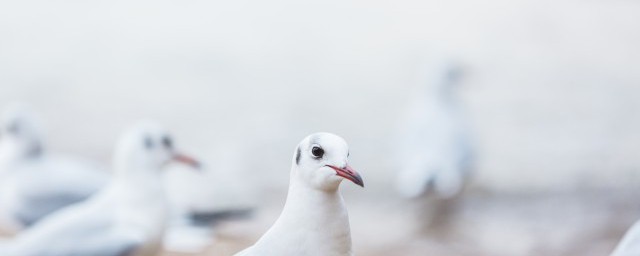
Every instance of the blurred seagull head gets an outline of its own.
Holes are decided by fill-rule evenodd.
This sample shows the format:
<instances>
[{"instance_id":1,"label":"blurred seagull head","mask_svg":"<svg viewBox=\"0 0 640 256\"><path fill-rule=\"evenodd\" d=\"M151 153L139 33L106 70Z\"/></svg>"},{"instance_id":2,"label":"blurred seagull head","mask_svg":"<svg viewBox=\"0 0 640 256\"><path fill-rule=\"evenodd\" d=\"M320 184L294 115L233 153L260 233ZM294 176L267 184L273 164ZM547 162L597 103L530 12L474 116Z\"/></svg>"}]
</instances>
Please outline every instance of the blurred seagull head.
<instances>
[{"instance_id":1,"label":"blurred seagull head","mask_svg":"<svg viewBox=\"0 0 640 256\"><path fill-rule=\"evenodd\" d=\"M15 103L4 109L0 118L0 152L4 157L17 158L32 158L41 156L43 152L43 141L40 128L38 121L27 106L23 104Z\"/></svg>"},{"instance_id":2,"label":"blurred seagull head","mask_svg":"<svg viewBox=\"0 0 640 256\"><path fill-rule=\"evenodd\" d=\"M155 123L147 121L143 121L138 123L128 130L121 138L117 145L115 156L116 171L156 172L161 169L166 165L173 162L183 163L195 168L199 168L199 163L193 158L183 154L176 149L174 143L173 139L169 133L159 125Z\"/></svg>"}]
</instances>

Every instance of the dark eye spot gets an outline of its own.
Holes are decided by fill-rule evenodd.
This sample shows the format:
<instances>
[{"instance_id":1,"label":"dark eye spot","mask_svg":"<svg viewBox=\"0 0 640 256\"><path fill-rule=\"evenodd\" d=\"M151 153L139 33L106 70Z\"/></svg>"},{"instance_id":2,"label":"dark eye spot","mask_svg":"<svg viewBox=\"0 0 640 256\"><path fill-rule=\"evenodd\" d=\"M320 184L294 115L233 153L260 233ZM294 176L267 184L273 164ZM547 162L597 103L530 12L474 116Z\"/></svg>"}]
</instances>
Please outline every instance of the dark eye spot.
<instances>
[{"instance_id":1,"label":"dark eye spot","mask_svg":"<svg viewBox=\"0 0 640 256\"><path fill-rule=\"evenodd\" d=\"M169 149L173 148L173 142L171 138L167 136L165 136L162 138L162 142L165 147Z\"/></svg>"},{"instance_id":2,"label":"dark eye spot","mask_svg":"<svg viewBox=\"0 0 640 256\"><path fill-rule=\"evenodd\" d=\"M311 151L312 155L316 158L322 158L324 154L325 153L323 149L317 146L314 146Z\"/></svg>"},{"instance_id":3,"label":"dark eye spot","mask_svg":"<svg viewBox=\"0 0 640 256\"><path fill-rule=\"evenodd\" d=\"M153 140L148 136L145 136L144 140L144 144L147 149L152 149L154 146Z\"/></svg>"},{"instance_id":4,"label":"dark eye spot","mask_svg":"<svg viewBox=\"0 0 640 256\"><path fill-rule=\"evenodd\" d=\"M11 134L18 134L20 131L20 125L16 122L14 122L10 124L7 129L7 132Z\"/></svg>"}]
</instances>

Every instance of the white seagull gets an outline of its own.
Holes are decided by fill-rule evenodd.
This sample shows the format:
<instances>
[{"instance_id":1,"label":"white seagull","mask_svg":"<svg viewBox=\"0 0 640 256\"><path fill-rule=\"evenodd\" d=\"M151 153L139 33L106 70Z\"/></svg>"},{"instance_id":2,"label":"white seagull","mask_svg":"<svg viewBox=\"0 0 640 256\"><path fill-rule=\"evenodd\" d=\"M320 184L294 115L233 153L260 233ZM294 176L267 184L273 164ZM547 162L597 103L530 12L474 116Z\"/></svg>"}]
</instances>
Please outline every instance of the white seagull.
<instances>
[{"instance_id":1,"label":"white seagull","mask_svg":"<svg viewBox=\"0 0 640 256\"><path fill-rule=\"evenodd\" d=\"M459 193L462 188L472 162L472 153L467 126L454 96L454 89L459 81L460 73L459 66L446 62L437 64L436 68L423 66L418 80L426 90L420 90L400 124L397 149L397 162L400 167L397 180L397 188L401 195L410 198L418 197L432 190L441 198L449 198Z\"/></svg>"},{"instance_id":2,"label":"white seagull","mask_svg":"<svg viewBox=\"0 0 640 256\"><path fill-rule=\"evenodd\" d=\"M240 256L254 255L259 256L290 256L296 255L314 256L337 256L352 255L350 228L348 215L341 195L338 190L340 184L345 178L363 187L363 181L359 174L346 163L349 153L347 144L341 137L328 133L316 133L305 138L297 147L293 157L288 194L284 208L280 216L271 228L252 246L236 254Z\"/></svg>"},{"instance_id":3,"label":"white seagull","mask_svg":"<svg viewBox=\"0 0 640 256\"><path fill-rule=\"evenodd\" d=\"M224 161L216 161L215 168L207 168L208 164L204 163L200 172L186 172L179 168L169 168L165 173L165 183L171 210L171 219L165 235L164 244L165 251L180 253L199 253L205 251L216 238L216 227L225 221L245 219L251 217L254 205L248 199L247 192L239 189L244 185L234 181L243 177L231 175L237 167L227 166L226 162L238 165L237 158L229 157L229 154L222 153L218 155L223 157Z\"/></svg>"},{"instance_id":4,"label":"white seagull","mask_svg":"<svg viewBox=\"0 0 640 256\"><path fill-rule=\"evenodd\" d=\"M47 151L37 121L24 106L14 105L5 110L0 121L0 227L5 231L16 232L32 225L44 217L64 207L84 200L101 189L109 181L109 174L89 162L77 159L53 155Z\"/></svg>"},{"instance_id":5,"label":"white seagull","mask_svg":"<svg viewBox=\"0 0 640 256\"><path fill-rule=\"evenodd\" d=\"M640 255L640 221L638 221L630 228L624 236L620 243L617 245L615 249L610 256L636 256Z\"/></svg>"},{"instance_id":6,"label":"white seagull","mask_svg":"<svg viewBox=\"0 0 640 256\"><path fill-rule=\"evenodd\" d=\"M191 158L177 152L169 135L164 129L152 123L140 123L127 132L119 141L114 155L114 176L110 184L97 194L85 202L68 207L52 215L10 241L4 242L0 248L0 254L10 256L28 256L99 255L103 256L128 255L154 255L159 252L168 214L168 205L160 171L169 163L176 160L198 168L198 163Z\"/></svg>"}]
</instances>

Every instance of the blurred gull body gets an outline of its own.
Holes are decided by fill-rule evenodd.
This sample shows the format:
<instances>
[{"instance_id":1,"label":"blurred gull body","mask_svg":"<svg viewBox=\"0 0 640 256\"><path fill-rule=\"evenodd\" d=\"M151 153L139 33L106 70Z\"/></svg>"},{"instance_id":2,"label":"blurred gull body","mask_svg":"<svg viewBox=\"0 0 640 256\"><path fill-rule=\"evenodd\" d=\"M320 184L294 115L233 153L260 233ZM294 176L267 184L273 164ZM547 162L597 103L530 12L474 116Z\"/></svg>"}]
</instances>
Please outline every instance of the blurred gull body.
<instances>
[{"instance_id":1,"label":"blurred gull body","mask_svg":"<svg viewBox=\"0 0 640 256\"><path fill-rule=\"evenodd\" d=\"M454 91L461 75L460 67L447 61L443 61L433 66L424 64L418 72L420 76L417 81L421 83L420 88L427 88L419 91L416 98L412 101L406 114L400 124L398 140L397 161L400 168L397 181L397 189L403 196L411 198L425 194L428 190L433 190L437 195L443 198L449 198L460 192L467 176L471 163L472 152L467 128L454 97Z\"/></svg>"},{"instance_id":2,"label":"blurred gull body","mask_svg":"<svg viewBox=\"0 0 640 256\"><path fill-rule=\"evenodd\" d=\"M114 164L114 176L110 184L87 201L64 209L52 215L11 241L3 243L0 249L3 255L29 256L52 255L154 255L159 252L168 214L168 206L160 170L171 161L179 161L194 166L198 166L194 160L178 153L174 150L172 140L164 129L152 123L140 123L125 134L120 140L115 151Z\"/></svg>"},{"instance_id":3,"label":"blurred gull body","mask_svg":"<svg viewBox=\"0 0 640 256\"><path fill-rule=\"evenodd\" d=\"M624 236L621 241L616 247L611 256L635 256L640 255L640 220L634 224Z\"/></svg>"},{"instance_id":4,"label":"blurred gull body","mask_svg":"<svg viewBox=\"0 0 640 256\"><path fill-rule=\"evenodd\" d=\"M216 162L215 169L204 166L201 172L186 172L178 168L170 168L167 172L164 179L172 212L171 219L164 241L164 246L167 251L186 253L196 253L204 251L215 238L215 227L222 221L244 219L251 216L255 203L250 200L250 191L243 187L244 183L234 182L241 178L231 175L235 168L224 163L238 165L237 158L233 157L230 152L223 152L220 159L225 159L225 163Z\"/></svg>"},{"instance_id":5,"label":"blurred gull body","mask_svg":"<svg viewBox=\"0 0 640 256\"><path fill-rule=\"evenodd\" d=\"M64 207L84 200L95 193L105 185L109 178L108 173L81 159L69 158L51 155L47 150L38 123L25 106L14 105L4 110L0 126L0 226L4 231L15 232L32 225L44 217Z\"/></svg>"},{"instance_id":6,"label":"blurred gull body","mask_svg":"<svg viewBox=\"0 0 640 256\"><path fill-rule=\"evenodd\" d=\"M252 246L235 255L241 256L252 255L260 256L277 255L312 255L325 256L352 255L350 227L347 211L344 205L343 199L338 190L342 180L347 179L363 187L363 182L360 176L346 163L349 153L347 143L341 138L331 133L316 133L305 138L298 146L295 151L290 176L290 182L287 199L282 213L271 228Z\"/></svg>"}]
</instances>

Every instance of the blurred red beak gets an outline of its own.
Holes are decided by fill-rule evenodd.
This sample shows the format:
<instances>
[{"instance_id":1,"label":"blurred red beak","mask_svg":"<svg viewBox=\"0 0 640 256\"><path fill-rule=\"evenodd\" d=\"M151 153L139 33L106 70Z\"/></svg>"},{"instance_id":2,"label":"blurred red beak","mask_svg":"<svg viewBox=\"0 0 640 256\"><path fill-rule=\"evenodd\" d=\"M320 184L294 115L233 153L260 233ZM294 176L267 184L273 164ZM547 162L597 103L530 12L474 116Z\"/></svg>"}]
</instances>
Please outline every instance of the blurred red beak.
<instances>
[{"instance_id":1,"label":"blurred red beak","mask_svg":"<svg viewBox=\"0 0 640 256\"><path fill-rule=\"evenodd\" d=\"M335 170L337 175L344 178L349 180L358 185L364 188L364 184L362 179L360 175L348 165L342 168L337 167L330 165L326 165L329 167Z\"/></svg>"},{"instance_id":2,"label":"blurred red beak","mask_svg":"<svg viewBox=\"0 0 640 256\"><path fill-rule=\"evenodd\" d=\"M200 169L201 165L198 161L191 157L190 156L179 153L174 153L173 158L174 161L182 163L192 167L196 169Z\"/></svg>"}]
</instances>

